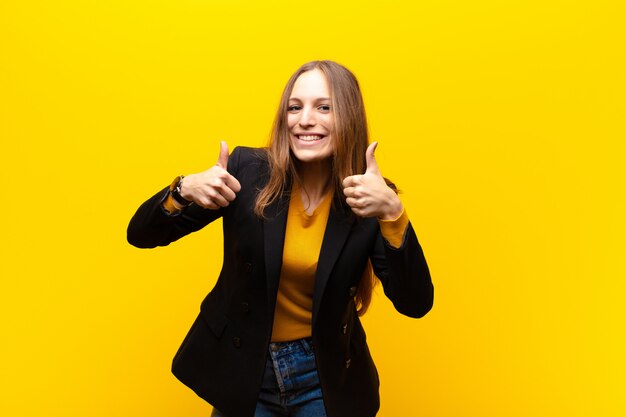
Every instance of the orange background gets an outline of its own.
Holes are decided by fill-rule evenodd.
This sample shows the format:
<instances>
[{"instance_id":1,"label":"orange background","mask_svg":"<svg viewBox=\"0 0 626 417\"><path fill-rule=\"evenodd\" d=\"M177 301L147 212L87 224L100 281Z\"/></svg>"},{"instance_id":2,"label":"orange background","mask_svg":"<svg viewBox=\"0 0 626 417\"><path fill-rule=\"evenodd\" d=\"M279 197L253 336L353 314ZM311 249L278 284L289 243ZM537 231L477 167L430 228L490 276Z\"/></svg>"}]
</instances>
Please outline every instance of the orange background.
<instances>
[{"instance_id":1,"label":"orange background","mask_svg":"<svg viewBox=\"0 0 626 417\"><path fill-rule=\"evenodd\" d=\"M1 329L0 416L208 416L211 408L169 374L171 360L219 271L221 259L220 224L215 224L168 247L144 252L126 244L125 227L138 205L180 173L200 172L216 161L219 144L259 146L265 144L281 91L289 75L302 63L314 59L335 59L352 69L361 81L381 171L404 190L403 198L429 260L436 288L435 309L420 321L396 315L379 289L371 311L365 318L368 339L381 376L382 417L409 416L450 417L609 417L626 415L626 371L624 255L625 220L626 15L623 1L494 1L381 2L357 1L308 3L233 1L28 1L0 3L0 168L3 180L0 301Z\"/></svg>"}]
</instances>

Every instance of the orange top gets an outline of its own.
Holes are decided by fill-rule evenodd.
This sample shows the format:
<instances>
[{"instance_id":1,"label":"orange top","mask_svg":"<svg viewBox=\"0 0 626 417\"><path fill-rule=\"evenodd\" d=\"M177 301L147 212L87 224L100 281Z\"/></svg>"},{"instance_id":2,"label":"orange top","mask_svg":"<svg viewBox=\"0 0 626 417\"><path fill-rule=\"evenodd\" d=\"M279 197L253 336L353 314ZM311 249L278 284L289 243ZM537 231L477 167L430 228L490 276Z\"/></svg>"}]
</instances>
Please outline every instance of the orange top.
<instances>
[{"instance_id":1,"label":"orange top","mask_svg":"<svg viewBox=\"0 0 626 417\"><path fill-rule=\"evenodd\" d=\"M272 335L272 342L288 341L311 336L312 311L312 304L316 270L320 251L332 201L331 194L327 193L323 200L311 215L306 213L300 194L300 188L294 185L292 190L288 213L283 252L283 260L276 303ZM382 235L393 247L401 247L404 232L408 223L408 217L404 210L398 219L389 221L379 220Z\"/></svg>"}]
</instances>

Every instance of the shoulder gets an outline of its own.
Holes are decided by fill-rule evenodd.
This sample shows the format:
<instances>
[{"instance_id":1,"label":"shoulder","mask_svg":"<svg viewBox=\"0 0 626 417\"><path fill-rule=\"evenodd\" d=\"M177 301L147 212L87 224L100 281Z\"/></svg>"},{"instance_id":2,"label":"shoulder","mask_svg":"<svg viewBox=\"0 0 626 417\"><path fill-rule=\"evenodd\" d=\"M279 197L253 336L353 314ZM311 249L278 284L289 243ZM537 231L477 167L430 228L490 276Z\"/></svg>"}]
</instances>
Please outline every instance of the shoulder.
<instances>
[{"instance_id":1,"label":"shoulder","mask_svg":"<svg viewBox=\"0 0 626 417\"><path fill-rule=\"evenodd\" d=\"M257 148L241 146L236 146L230 156L234 163L238 164L255 163L263 163L267 164L268 158L268 153L267 148ZM229 162L230 165L230 159Z\"/></svg>"},{"instance_id":2,"label":"shoulder","mask_svg":"<svg viewBox=\"0 0 626 417\"><path fill-rule=\"evenodd\" d=\"M266 148L256 148L240 146L234 148L229 158L227 169L230 173L241 181L242 179L257 180L267 175L269 168L269 156Z\"/></svg>"}]
</instances>

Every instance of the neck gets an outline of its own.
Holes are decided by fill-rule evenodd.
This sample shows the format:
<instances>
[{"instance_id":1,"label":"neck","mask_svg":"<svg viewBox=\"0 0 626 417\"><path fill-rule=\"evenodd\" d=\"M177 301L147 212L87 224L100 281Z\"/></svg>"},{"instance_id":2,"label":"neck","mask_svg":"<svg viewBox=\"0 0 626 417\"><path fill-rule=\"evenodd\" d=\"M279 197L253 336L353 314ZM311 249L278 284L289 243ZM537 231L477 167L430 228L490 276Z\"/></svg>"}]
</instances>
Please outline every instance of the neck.
<instances>
[{"instance_id":1,"label":"neck","mask_svg":"<svg viewBox=\"0 0 626 417\"><path fill-rule=\"evenodd\" d=\"M297 168L301 181L301 188L305 196L306 195L309 202L316 206L319 201L323 198L327 191L331 181L332 163L330 157L321 161L317 161L304 163L299 163Z\"/></svg>"}]
</instances>

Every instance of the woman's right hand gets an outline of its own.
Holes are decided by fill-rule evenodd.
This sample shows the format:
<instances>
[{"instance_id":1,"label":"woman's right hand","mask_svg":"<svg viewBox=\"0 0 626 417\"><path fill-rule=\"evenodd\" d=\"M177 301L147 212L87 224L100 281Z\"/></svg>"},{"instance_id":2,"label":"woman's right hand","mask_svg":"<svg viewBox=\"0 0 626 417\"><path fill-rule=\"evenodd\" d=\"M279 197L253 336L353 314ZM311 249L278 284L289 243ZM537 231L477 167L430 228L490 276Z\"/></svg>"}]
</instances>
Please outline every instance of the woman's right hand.
<instances>
[{"instance_id":1,"label":"woman's right hand","mask_svg":"<svg viewBox=\"0 0 626 417\"><path fill-rule=\"evenodd\" d=\"M183 198L205 208L213 210L228 206L230 202L236 198L236 193L240 191L241 186L238 180L227 171L227 165L229 154L228 146L225 141L221 141L220 146L220 154L217 162L214 166L203 172L186 176L183 179L180 193Z\"/></svg>"}]
</instances>

